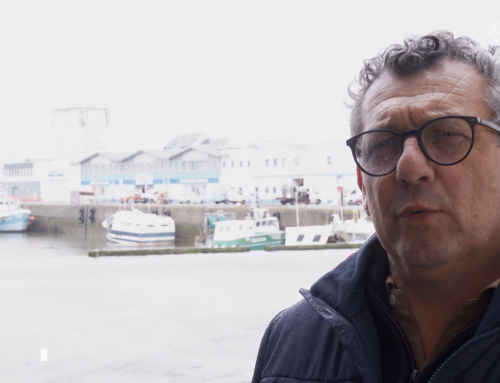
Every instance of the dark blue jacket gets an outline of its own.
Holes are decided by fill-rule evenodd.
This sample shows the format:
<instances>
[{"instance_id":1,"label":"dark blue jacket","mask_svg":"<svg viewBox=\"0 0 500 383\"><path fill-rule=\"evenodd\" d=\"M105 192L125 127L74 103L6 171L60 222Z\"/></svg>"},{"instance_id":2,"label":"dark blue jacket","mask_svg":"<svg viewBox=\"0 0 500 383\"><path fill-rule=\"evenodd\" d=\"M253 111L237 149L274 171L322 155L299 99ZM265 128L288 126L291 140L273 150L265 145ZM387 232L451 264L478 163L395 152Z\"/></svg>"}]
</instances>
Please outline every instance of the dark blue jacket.
<instances>
[{"instance_id":1,"label":"dark blue jacket","mask_svg":"<svg viewBox=\"0 0 500 383\"><path fill-rule=\"evenodd\" d=\"M368 382L372 383L410 382L415 369L412 354L405 337L397 323L391 316L385 286L385 281L389 271L387 255L376 236L372 236L361 249L315 283L310 290L301 289L304 300L278 314L269 325L264 335L259 352L252 383L341 383ZM417 374L414 382L500 382L500 294L497 288L483 320L462 333L425 369Z\"/></svg>"}]
</instances>

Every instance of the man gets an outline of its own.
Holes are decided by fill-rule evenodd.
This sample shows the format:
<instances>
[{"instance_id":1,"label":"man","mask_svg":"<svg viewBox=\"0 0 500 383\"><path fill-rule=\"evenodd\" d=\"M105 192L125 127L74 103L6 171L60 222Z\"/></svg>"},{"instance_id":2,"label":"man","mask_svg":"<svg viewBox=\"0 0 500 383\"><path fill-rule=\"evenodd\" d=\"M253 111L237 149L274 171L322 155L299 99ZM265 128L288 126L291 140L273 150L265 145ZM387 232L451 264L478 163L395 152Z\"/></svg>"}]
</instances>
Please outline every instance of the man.
<instances>
[{"instance_id":1,"label":"man","mask_svg":"<svg viewBox=\"0 0 500 383\"><path fill-rule=\"evenodd\" d=\"M253 383L344 382L500 382L500 294L496 289L500 276L500 85L500 51L491 48L487 50L468 38L455 38L450 32L437 32L423 37L408 37L403 45L394 45L373 59L366 61L359 80L359 91L351 93L355 101L351 117L352 138L347 141L357 164L358 184L363 193L365 210L374 222L377 234L369 239L360 250L314 284L310 291L300 290L305 299L276 316L265 333L257 360Z\"/></svg>"}]
</instances>

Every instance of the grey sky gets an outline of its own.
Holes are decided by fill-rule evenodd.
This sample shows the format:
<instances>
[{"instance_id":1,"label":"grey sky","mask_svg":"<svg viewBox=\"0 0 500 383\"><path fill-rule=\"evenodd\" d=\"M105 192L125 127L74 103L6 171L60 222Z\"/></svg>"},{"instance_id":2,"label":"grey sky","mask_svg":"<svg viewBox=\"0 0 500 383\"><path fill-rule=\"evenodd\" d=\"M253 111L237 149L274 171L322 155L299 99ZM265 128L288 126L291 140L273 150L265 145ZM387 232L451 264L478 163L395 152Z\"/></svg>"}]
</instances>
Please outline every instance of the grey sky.
<instances>
[{"instance_id":1,"label":"grey sky","mask_svg":"<svg viewBox=\"0 0 500 383\"><path fill-rule=\"evenodd\" d=\"M1 154L16 153L31 157L45 154L53 138L50 117L51 109L82 106L109 108L111 113L109 150L159 149L177 133L206 132L215 137L262 137L274 133L319 141L348 138L348 111L341 101L348 100L346 89L359 70L363 59L370 57L391 43L400 42L406 33L424 34L437 29L449 29L459 35L465 34L485 44L496 39L495 26L500 30L500 4L490 1L488 7L462 8L457 4L448 7L436 1L420 1L412 7L393 1L383 4L366 1L351 2L317 1L106 1L40 1L29 0L3 3L0 7L0 27L2 54L0 127L6 134L0 144Z\"/></svg>"}]
</instances>

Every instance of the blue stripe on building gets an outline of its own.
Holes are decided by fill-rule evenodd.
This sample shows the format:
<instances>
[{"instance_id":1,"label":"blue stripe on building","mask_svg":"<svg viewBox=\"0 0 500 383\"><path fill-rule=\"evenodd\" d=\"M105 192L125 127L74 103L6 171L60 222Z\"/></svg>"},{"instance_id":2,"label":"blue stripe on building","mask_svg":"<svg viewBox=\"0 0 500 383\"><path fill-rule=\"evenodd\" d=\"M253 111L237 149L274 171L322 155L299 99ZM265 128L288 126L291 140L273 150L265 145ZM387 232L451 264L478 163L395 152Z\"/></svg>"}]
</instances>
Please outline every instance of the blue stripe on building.
<instances>
[{"instance_id":1,"label":"blue stripe on building","mask_svg":"<svg viewBox=\"0 0 500 383\"><path fill-rule=\"evenodd\" d=\"M195 172L191 173L173 173L169 175L160 173L156 174L153 174L153 184L182 184L180 183L191 184L219 183L220 172ZM106 175L84 176L81 177L81 185L93 185L94 183L98 186L105 186L113 184L119 185L121 179L123 185L135 185L135 175L129 174L124 174L122 175Z\"/></svg>"}]
</instances>

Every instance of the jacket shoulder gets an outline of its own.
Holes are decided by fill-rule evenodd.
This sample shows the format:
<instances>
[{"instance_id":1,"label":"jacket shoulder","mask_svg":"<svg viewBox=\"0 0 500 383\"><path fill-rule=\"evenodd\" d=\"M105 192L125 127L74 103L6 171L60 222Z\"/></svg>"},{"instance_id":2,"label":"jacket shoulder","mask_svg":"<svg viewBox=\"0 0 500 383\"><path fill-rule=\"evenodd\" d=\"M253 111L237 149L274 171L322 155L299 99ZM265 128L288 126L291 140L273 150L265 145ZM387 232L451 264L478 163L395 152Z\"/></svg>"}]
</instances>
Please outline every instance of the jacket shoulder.
<instances>
[{"instance_id":1,"label":"jacket shoulder","mask_svg":"<svg viewBox=\"0 0 500 383\"><path fill-rule=\"evenodd\" d=\"M294 382L318 381L325 382L360 382L361 380L353 361L345 351L336 333L330 326L304 299L279 313L271 322L264 335L259 352L253 382L281 382L280 378L295 379Z\"/></svg>"}]
</instances>

